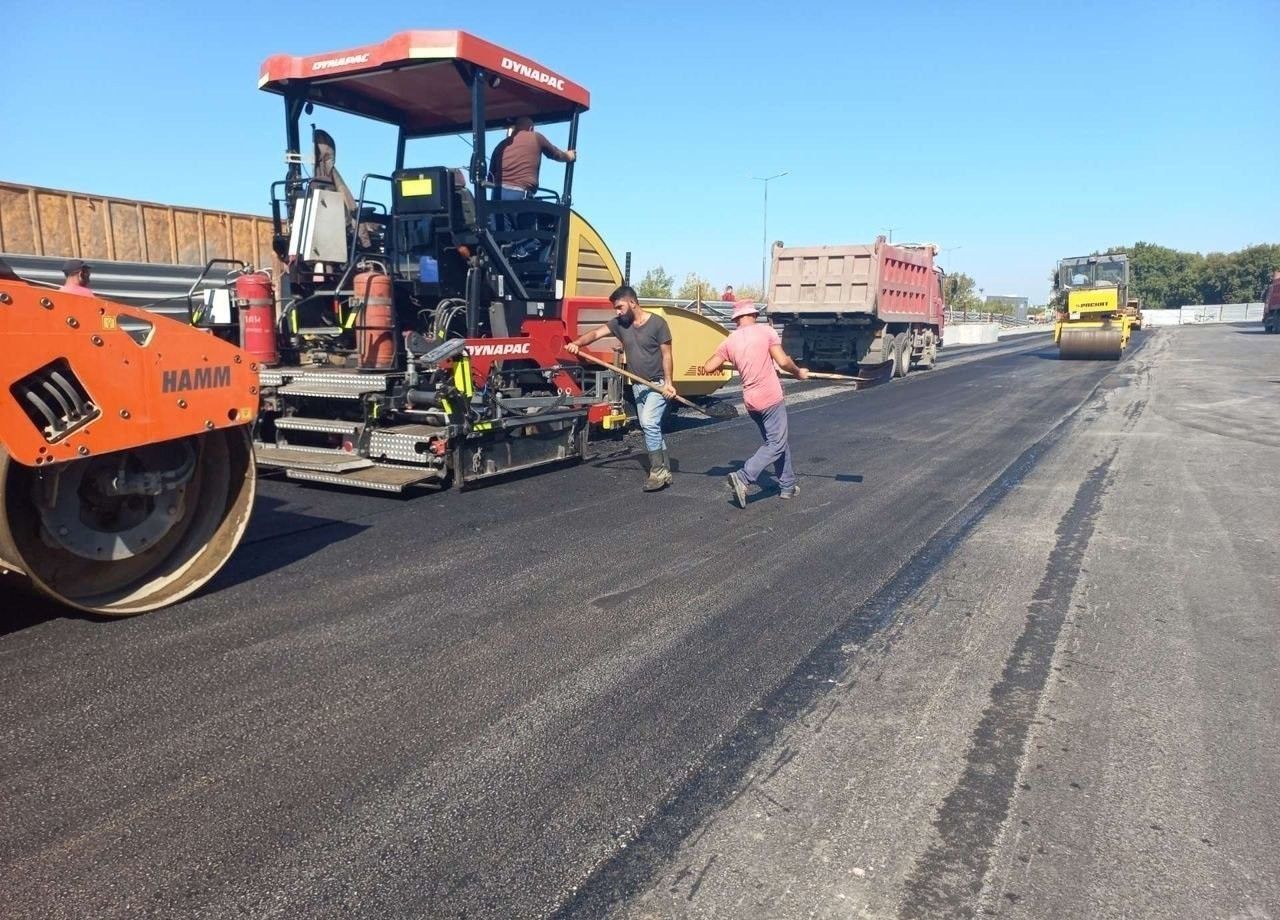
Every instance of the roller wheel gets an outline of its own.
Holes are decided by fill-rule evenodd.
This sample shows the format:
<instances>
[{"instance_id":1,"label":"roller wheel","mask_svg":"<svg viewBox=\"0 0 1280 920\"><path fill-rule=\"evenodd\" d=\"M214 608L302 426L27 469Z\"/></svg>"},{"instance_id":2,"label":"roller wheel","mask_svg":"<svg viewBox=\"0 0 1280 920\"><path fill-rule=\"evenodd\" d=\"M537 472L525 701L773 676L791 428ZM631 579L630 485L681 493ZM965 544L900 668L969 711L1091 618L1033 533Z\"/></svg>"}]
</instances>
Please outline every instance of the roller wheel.
<instances>
[{"instance_id":1,"label":"roller wheel","mask_svg":"<svg viewBox=\"0 0 1280 920\"><path fill-rule=\"evenodd\" d=\"M35 470L17 463L0 447L0 564L25 576L28 587L66 605L98 614L131 616L176 602L196 591L220 570L237 546L247 526L256 489L255 467L247 428L241 426Z\"/></svg>"},{"instance_id":2,"label":"roller wheel","mask_svg":"<svg viewBox=\"0 0 1280 920\"><path fill-rule=\"evenodd\" d=\"M1122 333L1117 329L1105 328L1092 328L1090 329L1063 329L1059 342L1059 358L1065 360L1118 360L1121 356L1123 345Z\"/></svg>"}]
</instances>

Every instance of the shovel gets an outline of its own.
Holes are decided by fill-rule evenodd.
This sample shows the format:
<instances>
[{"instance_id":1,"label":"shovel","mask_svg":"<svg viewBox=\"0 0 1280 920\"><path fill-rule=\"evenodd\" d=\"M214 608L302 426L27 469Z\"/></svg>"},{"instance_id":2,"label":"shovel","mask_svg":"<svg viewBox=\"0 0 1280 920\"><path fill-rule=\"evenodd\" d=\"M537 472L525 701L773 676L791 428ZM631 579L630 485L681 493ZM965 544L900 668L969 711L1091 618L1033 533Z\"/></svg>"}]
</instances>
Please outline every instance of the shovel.
<instances>
[{"instance_id":1,"label":"shovel","mask_svg":"<svg viewBox=\"0 0 1280 920\"><path fill-rule=\"evenodd\" d=\"M707 407L701 406L678 394L674 397L675 401L712 419L723 420L737 417L738 413L736 407L730 404L722 403L714 403ZM610 369L626 378L655 390L661 389L651 381L611 363L597 357L583 349L579 351L578 356L598 365Z\"/></svg>"},{"instance_id":2,"label":"shovel","mask_svg":"<svg viewBox=\"0 0 1280 920\"><path fill-rule=\"evenodd\" d=\"M807 379L831 380L851 384L853 389L857 390L866 388L886 382L892 378L893 368L893 361L888 361L879 365L875 365L868 376L851 376L824 372L808 371Z\"/></svg>"}]
</instances>

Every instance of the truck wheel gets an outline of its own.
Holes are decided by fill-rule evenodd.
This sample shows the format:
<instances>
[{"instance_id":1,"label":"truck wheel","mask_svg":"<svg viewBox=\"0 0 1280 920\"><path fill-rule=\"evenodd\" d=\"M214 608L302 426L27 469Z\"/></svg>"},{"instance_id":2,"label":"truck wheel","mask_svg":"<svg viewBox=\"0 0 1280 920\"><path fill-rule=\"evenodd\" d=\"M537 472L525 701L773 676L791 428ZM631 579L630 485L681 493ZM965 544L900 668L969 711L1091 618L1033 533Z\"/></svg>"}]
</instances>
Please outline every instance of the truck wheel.
<instances>
[{"instance_id":1,"label":"truck wheel","mask_svg":"<svg viewBox=\"0 0 1280 920\"><path fill-rule=\"evenodd\" d=\"M902 333L895 339L892 352L894 363L893 376L899 378L907 376L910 369L911 351L909 343L909 333Z\"/></svg>"}]
</instances>

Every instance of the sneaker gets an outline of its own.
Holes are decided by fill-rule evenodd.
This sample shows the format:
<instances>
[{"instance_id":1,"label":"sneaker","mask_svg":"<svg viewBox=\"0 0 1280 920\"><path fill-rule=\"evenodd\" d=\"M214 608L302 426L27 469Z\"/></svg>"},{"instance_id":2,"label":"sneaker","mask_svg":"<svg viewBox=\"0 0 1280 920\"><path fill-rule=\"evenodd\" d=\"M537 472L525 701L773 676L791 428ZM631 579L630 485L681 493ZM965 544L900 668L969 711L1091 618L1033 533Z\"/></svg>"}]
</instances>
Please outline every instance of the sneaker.
<instances>
[{"instance_id":1,"label":"sneaker","mask_svg":"<svg viewBox=\"0 0 1280 920\"><path fill-rule=\"evenodd\" d=\"M747 489L746 484L737 472L730 472L727 477L727 481L735 499L740 508L745 509L747 504Z\"/></svg>"},{"instance_id":2,"label":"sneaker","mask_svg":"<svg viewBox=\"0 0 1280 920\"><path fill-rule=\"evenodd\" d=\"M779 498L786 500L792 499L798 496L800 490L798 484L789 487L780 489Z\"/></svg>"}]
</instances>

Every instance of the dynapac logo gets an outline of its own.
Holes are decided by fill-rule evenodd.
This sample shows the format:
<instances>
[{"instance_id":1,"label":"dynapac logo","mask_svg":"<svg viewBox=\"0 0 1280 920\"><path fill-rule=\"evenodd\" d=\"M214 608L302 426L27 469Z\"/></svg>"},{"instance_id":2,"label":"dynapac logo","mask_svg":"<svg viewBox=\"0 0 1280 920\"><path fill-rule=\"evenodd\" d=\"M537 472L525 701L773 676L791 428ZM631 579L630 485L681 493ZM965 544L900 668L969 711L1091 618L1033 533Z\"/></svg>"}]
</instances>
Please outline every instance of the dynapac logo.
<instances>
[{"instance_id":1,"label":"dynapac logo","mask_svg":"<svg viewBox=\"0 0 1280 920\"><path fill-rule=\"evenodd\" d=\"M316 61L312 65L312 72L331 69L350 65L368 63L370 56L369 52L356 55L350 55Z\"/></svg>"},{"instance_id":2,"label":"dynapac logo","mask_svg":"<svg viewBox=\"0 0 1280 920\"><path fill-rule=\"evenodd\" d=\"M529 354L531 343L500 343L498 344L484 344L468 345L468 351L474 356L491 356L524 355Z\"/></svg>"},{"instance_id":3,"label":"dynapac logo","mask_svg":"<svg viewBox=\"0 0 1280 920\"><path fill-rule=\"evenodd\" d=\"M528 79L550 86L563 93L565 80L504 56L501 63L502 68L511 71Z\"/></svg>"},{"instance_id":4,"label":"dynapac logo","mask_svg":"<svg viewBox=\"0 0 1280 920\"><path fill-rule=\"evenodd\" d=\"M231 383L231 370L229 366L164 371L162 377L162 392L172 392L229 387Z\"/></svg>"}]
</instances>

